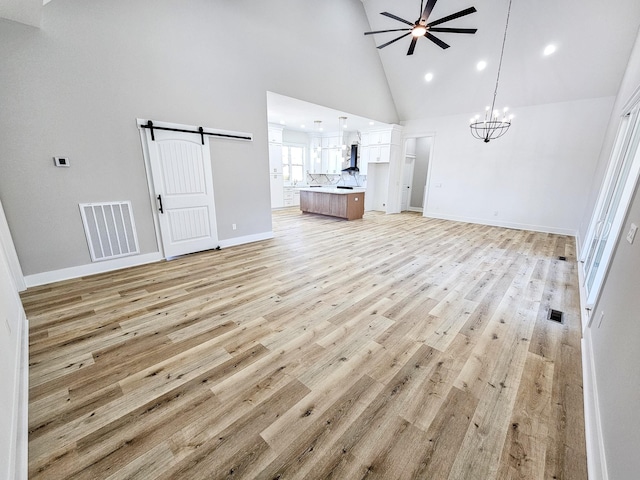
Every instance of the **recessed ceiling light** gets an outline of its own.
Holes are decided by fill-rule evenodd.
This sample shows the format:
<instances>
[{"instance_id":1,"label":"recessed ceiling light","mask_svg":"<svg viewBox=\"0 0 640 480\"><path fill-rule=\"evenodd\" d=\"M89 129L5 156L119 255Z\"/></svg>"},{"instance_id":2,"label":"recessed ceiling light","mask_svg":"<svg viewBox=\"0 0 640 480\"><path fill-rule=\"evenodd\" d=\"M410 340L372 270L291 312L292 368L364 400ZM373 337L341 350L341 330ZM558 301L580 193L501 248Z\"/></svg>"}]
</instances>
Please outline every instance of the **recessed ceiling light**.
<instances>
[{"instance_id":1,"label":"recessed ceiling light","mask_svg":"<svg viewBox=\"0 0 640 480\"><path fill-rule=\"evenodd\" d=\"M302 124L301 123L300 128L304 129L306 127L304 126L306 125Z\"/></svg>"},{"instance_id":2,"label":"recessed ceiling light","mask_svg":"<svg viewBox=\"0 0 640 480\"><path fill-rule=\"evenodd\" d=\"M550 44L546 46L543 52L545 56L551 55L552 54L556 51L557 47L555 45L551 44Z\"/></svg>"},{"instance_id":3,"label":"recessed ceiling light","mask_svg":"<svg viewBox=\"0 0 640 480\"><path fill-rule=\"evenodd\" d=\"M284 120L280 120L280 122L278 122L282 125L286 125L286 122Z\"/></svg>"},{"instance_id":4,"label":"recessed ceiling light","mask_svg":"<svg viewBox=\"0 0 640 480\"><path fill-rule=\"evenodd\" d=\"M427 73L425 76L425 80L428 82L432 81L434 76L433 75L432 73Z\"/></svg>"},{"instance_id":5,"label":"recessed ceiling light","mask_svg":"<svg viewBox=\"0 0 640 480\"><path fill-rule=\"evenodd\" d=\"M477 63L476 67L478 71L481 71L485 69L487 65L487 62L483 60Z\"/></svg>"},{"instance_id":6,"label":"recessed ceiling light","mask_svg":"<svg viewBox=\"0 0 640 480\"><path fill-rule=\"evenodd\" d=\"M376 122L370 121L369 124L371 126L373 126L375 123Z\"/></svg>"}]
</instances>

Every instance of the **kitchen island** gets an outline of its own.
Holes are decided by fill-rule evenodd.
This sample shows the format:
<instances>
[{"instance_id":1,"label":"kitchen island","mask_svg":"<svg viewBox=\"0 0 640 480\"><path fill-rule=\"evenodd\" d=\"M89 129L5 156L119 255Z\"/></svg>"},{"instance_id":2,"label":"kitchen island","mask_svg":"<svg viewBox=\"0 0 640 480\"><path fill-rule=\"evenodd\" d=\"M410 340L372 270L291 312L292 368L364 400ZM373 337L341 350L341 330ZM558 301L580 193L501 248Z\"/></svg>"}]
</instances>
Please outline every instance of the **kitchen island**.
<instances>
[{"instance_id":1,"label":"kitchen island","mask_svg":"<svg viewBox=\"0 0 640 480\"><path fill-rule=\"evenodd\" d=\"M303 213L313 213L343 218L348 220L361 219L364 213L364 188L360 188L346 189L334 187L318 187L314 188L305 188L300 190L300 208Z\"/></svg>"}]
</instances>

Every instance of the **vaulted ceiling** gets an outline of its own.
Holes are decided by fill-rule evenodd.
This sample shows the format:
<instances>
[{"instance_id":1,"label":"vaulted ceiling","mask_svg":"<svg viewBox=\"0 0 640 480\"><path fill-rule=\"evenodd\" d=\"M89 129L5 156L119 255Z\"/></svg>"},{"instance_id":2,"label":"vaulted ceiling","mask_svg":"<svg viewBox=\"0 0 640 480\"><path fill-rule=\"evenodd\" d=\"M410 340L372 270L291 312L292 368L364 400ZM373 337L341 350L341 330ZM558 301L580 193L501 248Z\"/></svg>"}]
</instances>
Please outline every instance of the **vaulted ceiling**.
<instances>
[{"instance_id":1,"label":"vaulted ceiling","mask_svg":"<svg viewBox=\"0 0 640 480\"><path fill-rule=\"evenodd\" d=\"M508 106L515 111L517 107L609 96L616 94L640 25L640 0L616 0L610 3L599 0L512 0L512 4L496 106ZM411 37L404 38L378 51L400 119L404 120L463 113L481 113L492 100L509 4L509 0L438 0L431 14L430 22L473 5L478 11L440 26L478 28L475 35L441 33L437 36L451 46L446 51L424 38L419 38L414 55L406 56ZM361 0L372 31L407 27L406 25L379 13L385 11L414 22L420 15L420 0ZM42 6L47 0L5 0L0 7L0 16L35 26L39 25ZM368 36L372 49L397 37L395 32ZM556 53L545 57L542 52L549 43L557 47ZM476 65L481 60L488 64L484 70L478 72ZM424 78L428 72L434 77L429 83Z\"/></svg>"},{"instance_id":2,"label":"vaulted ceiling","mask_svg":"<svg viewBox=\"0 0 640 480\"><path fill-rule=\"evenodd\" d=\"M509 22L496 106L517 107L609 96L616 94L640 25L640 0L618 0L611 2L596 0L513 0ZM424 38L418 39L414 55L406 56L411 37L406 37L378 51L401 120L465 113L482 112L492 99L510 0L438 0L429 19L435 20L471 6L476 6L476 13L448 22L441 26L479 29L475 35L446 33L436 34L451 47L445 50ZM419 17L420 0L362 0L372 30L403 28L408 25L379 14L386 11L413 22ZM398 37L396 32L371 35L371 48ZM555 44L558 50L548 57L542 54L547 44ZM484 71L478 71L476 65L481 59L488 63ZM424 79L428 72L434 77L429 83Z\"/></svg>"}]
</instances>

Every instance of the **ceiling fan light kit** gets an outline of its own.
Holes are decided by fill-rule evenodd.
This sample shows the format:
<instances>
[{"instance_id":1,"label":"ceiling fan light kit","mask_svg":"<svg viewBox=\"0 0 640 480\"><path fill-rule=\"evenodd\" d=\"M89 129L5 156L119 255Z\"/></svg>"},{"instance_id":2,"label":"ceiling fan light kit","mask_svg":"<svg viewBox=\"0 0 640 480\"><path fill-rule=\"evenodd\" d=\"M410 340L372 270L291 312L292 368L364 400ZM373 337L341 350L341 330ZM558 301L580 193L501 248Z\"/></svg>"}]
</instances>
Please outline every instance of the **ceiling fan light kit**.
<instances>
[{"instance_id":1,"label":"ceiling fan light kit","mask_svg":"<svg viewBox=\"0 0 640 480\"><path fill-rule=\"evenodd\" d=\"M421 0L420 13L420 18L414 22L409 21L388 12L381 12L381 15L388 17L410 26L410 28L402 28L365 32L364 35L393 32L405 32L398 37L377 47L379 49L384 48L407 36L411 35L412 37L407 55L413 55L417 41L421 37L426 38L434 43L443 49L450 48L448 44L432 34L432 32L449 33L476 34L477 29L473 28L456 28L438 27L437 25L468 15L477 11L475 7L471 7L431 22L428 22L429 18L437 0L428 0L424 7L424 0Z\"/></svg>"},{"instance_id":2,"label":"ceiling fan light kit","mask_svg":"<svg viewBox=\"0 0 640 480\"><path fill-rule=\"evenodd\" d=\"M470 120L470 129L474 138L480 139L487 143L491 140L499 138L505 134L511 126L511 122L513 115L507 116L507 109L505 106L501 116L499 111L495 109L495 103L497 94L507 32L512 0L510 0L508 10L499 63L494 93L491 107L486 107L484 119L481 120L479 114Z\"/></svg>"}]
</instances>

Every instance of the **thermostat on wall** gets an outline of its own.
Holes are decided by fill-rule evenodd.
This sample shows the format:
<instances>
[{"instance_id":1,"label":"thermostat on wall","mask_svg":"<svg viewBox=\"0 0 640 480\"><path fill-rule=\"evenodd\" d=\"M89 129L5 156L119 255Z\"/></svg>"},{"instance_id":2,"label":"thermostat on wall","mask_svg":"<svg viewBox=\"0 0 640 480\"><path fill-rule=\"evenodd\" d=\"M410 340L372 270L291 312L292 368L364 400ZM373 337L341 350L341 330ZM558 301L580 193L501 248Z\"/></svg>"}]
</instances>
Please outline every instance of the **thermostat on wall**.
<instances>
[{"instance_id":1,"label":"thermostat on wall","mask_svg":"<svg viewBox=\"0 0 640 480\"><path fill-rule=\"evenodd\" d=\"M54 165L58 167L68 167L70 166L68 157L53 157L54 161Z\"/></svg>"}]
</instances>

